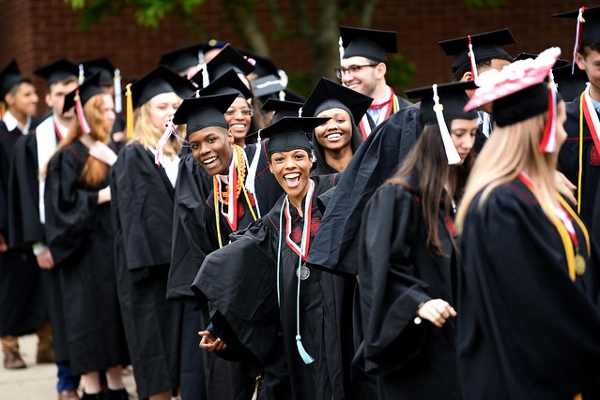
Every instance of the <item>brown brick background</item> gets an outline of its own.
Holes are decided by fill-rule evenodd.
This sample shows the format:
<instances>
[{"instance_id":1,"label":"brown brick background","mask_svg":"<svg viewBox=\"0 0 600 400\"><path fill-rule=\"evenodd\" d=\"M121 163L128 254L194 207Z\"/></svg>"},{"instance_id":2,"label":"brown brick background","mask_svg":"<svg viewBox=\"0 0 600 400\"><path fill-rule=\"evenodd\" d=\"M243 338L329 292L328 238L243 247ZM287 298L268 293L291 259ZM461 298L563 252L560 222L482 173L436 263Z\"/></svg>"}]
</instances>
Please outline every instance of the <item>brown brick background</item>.
<instances>
[{"instance_id":1,"label":"brown brick background","mask_svg":"<svg viewBox=\"0 0 600 400\"><path fill-rule=\"evenodd\" d=\"M509 27L518 43L507 47L509 54L516 55L522 51L537 52L554 45L563 48L563 58L570 60L575 34L575 21L550 18L553 13L575 9L584 4L573 0L506 0L503 6L482 8L467 7L465 0L380 0L372 25L373 29L397 30L399 50L417 67L412 87L450 81L451 76L450 67L451 62L436 43L441 40ZM124 77L133 78L146 72L156 65L161 53L197 41L181 22L171 17L165 19L159 29L139 27L135 22L133 10L129 10L121 16L104 19L101 24L85 32L76 31L78 12L74 12L61 0L5 0L0 3L0 67L16 57L23 75L30 75L33 69L61 57L66 57L76 62L89 58L105 55L120 69ZM264 17L261 25L270 41L272 56L277 65L290 73L309 68L308 50L303 41L296 37L278 37L268 14L268 9L264 1L257 6L257 12ZM197 18L214 37L241 47L242 42L227 24L218 0L206 0L199 10ZM294 28L294 13L290 0L278 0L277 4L288 27ZM39 92L44 94L44 81L34 76ZM41 104L40 113L46 108ZM351 20L343 23L353 25Z\"/></svg>"}]
</instances>

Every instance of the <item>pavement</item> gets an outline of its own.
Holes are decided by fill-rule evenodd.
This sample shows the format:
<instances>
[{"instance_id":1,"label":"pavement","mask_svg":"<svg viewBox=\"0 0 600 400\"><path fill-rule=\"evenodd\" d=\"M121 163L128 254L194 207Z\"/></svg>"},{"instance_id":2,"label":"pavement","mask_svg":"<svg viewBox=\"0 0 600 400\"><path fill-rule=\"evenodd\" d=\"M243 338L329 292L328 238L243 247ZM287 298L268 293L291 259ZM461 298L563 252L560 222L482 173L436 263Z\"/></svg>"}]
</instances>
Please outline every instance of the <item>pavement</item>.
<instances>
[{"instance_id":1,"label":"pavement","mask_svg":"<svg viewBox=\"0 0 600 400\"><path fill-rule=\"evenodd\" d=\"M5 400L57 400L56 384L57 380L56 376L57 372L56 366L52 364L44 364L38 365L35 363L37 339L36 335L28 335L19 338L20 351L23 358L27 365L27 368L19 370L6 370L0 363L0 399ZM138 399L132 373L124 377L125 386L131 395L131 400Z\"/></svg>"}]
</instances>

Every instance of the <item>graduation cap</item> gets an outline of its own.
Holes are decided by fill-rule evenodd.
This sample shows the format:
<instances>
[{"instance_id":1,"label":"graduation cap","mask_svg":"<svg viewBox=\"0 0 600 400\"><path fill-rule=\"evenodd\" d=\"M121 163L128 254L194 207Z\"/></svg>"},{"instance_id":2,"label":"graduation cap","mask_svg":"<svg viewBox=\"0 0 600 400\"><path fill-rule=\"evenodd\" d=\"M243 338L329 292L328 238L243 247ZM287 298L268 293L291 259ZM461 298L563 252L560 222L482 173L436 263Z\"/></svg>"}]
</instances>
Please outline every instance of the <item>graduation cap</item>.
<instances>
[{"instance_id":1,"label":"graduation cap","mask_svg":"<svg viewBox=\"0 0 600 400\"><path fill-rule=\"evenodd\" d=\"M16 85L29 80L21 75L18 66L17 61L14 59L11 61L0 70L0 102L2 102L7 93Z\"/></svg>"},{"instance_id":2,"label":"graduation cap","mask_svg":"<svg viewBox=\"0 0 600 400\"><path fill-rule=\"evenodd\" d=\"M254 68L252 72L260 78L272 75L279 76L279 69L271 59L252 52L247 50L242 49L238 49L243 56Z\"/></svg>"},{"instance_id":3,"label":"graduation cap","mask_svg":"<svg viewBox=\"0 0 600 400\"><path fill-rule=\"evenodd\" d=\"M551 69L560 55L560 48L554 47L544 51L534 60L530 59L518 61L508 65L500 71L492 70L484 72L477 81L479 87L465 107L465 110L470 110L492 102L492 113L498 127L502 127L520 122L548 111L549 116L543 140L540 146L540 152L554 152L556 148L555 128L557 95L554 84L547 82ZM549 96L555 97L553 101L549 101Z\"/></svg>"},{"instance_id":4,"label":"graduation cap","mask_svg":"<svg viewBox=\"0 0 600 400\"><path fill-rule=\"evenodd\" d=\"M207 65L207 71L211 82L218 78L227 72L232 69L237 73L240 73L246 75L254 71L254 66L238 51L230 45L223 48Z\"/></svg>"},{"instance_id":5,"label":"graduation cap","mask_svg":"<svg viewBox=\"0 0 600 400\"><path fill-rule=\"evenodd\" d=\"M284 117L298 117L300 108L303 106L303 102L286 101L284 100L268 99L263 105L261 109L264 111L273 111L275 112L272 119L272 123L275 123Z\"/></svg>"},{"instance_id":6,"label":"graduation cap","mask_svg":"<svg viewBox=\"0 0 600 400\"><path fill-rule=\"evenodd\" d=\"M457 164L461 159L452 141L448 127L446 122L456 119L478 119L478 114L475 110L465 111L463 110L469 99L465 91L475 89L476 85L474 81L467 81L463 82L456 82L413 89L404 92L410 98L421 98L419 118L422 126L434 124L438 125L449 165Z\"/></svg>"},{"instance_id":7,"label":"graduation cap","mask_svg":"<svg viewBox=\"0 0 600 400\"><path fill-rule=\"evenodd\" d=\"M388 31L367 29L343 26L340 26L341 39L344 50L343 59L357 56L364 57L371 60L379 62L387 62L387 58L386 53L397 53L396 31Z\"/></svg>"},{"instance_id":8,"label":"graduation cap","mask_svg":"<svg viewBox=\"0 0 600 400\"><path fill-rule=\"evenodd\" d=\"M210 96L204 96L184 100L179 107L174 115L173 124L187 124L187 136L197 131L210 126L216 126L228 129L229 126L224 116L224 114L236 98L237 94L230 93Z\"/></svg>"},{"instance_id":9,"label":"graduation cap","mask_svg":"<svg viewBox=\"0 0 600 400\"><path fill-rule=\"evenodd\" d=\"M182 77L164 66L158 66L145 75L140 78L133 83L130 88L133 107L139 107L157 95L164 93L168 93L173 92L183 99L193 96L196 89L193 83Z\"/></svg>"},{"instance_id":10,"label":"graduation cap","mask_svg":"<svg viewBox=\"0 0 600 400\"><path fill-rule=\"evenodd\" d=\"M234 70L230 69L220 77L211 82L212 83L200 91L201 96L230 93L234 93L238 96L241 96L247 99L254 97L252 93Z\"/></svg>"},{"instance_id":11,"label":"graduation cap","mask_svg":"<svg viewBox=\"0 0 600 400\"><path fill-rule=\"evenodd\" d=\"M100 85L105 86L112 86L115 73L115 69L107 57L100 57L91 59L81 62L84 69L84 73L88 76L97 72L100 73Z\"/></svg>"},{"instance_id":12,"label":"graduation cap","mask_svg":"<svg viewBox=\"0 0 600 400\"><path fill-rule=\"evenodd\" d=\"M571 102L581 94L586 88L587 76L585 72L576 66L573 69L571 65L567 65L561 67L552 69L553 76L559 93L566 102ZM573 70L575 74L572 74Z\"/></svg>"},{"instance_id":13,"label":"graduation cap","mask_svg":"<svg viewBox=\"0 0 600 400\"><path fill-rule=\"evenodd\" d=\"M204 53L212 49L216 49L225 47L227 43L225 42L214 40L212 40L206 43L197 43L190 45L171 51L163 53L158 63L162 65L167 65L170 69L179 74L191 67L194 67L204 62L202 53Z\"/></svg>"},{"instance_id":14,"label":"graduation cap","mask_svg":"<svg viewBox=\"0 0 600 400\"><path fill-rule=\"evenodd\" d=\"M469 44L471 44L473 49L475 63L479 62L486 59L503 58L510 57L506 51L501 46L512 44L516 42L508 28L494 31L437 42L447 55L455 57L452 66L453 73L465 66L471 64Z\"/></svg>"},{"instance_id":15,"label":"graduation cap","mask_svg":"<svg viewBox=\"0 0 600 400\"><path fill-rule=\"evenodd\" d=\"M348 112L351 117L354 125L361 119L373 101L371 97L362 94L325 78L321 78L307 99L302 108L302 115L314 117L323 111L334 108L340 108Z\"/></svg>"},{"instance_id":16,"label":"graduation cap","mask_svg":"<svg viewBox=\"0 0 600 400\"><path fill-rule=\"evenodd\" d=\"M576 38L575 42L574 53L580 51L583 46L591 43L600 41L600 6L594 7L582 7L576 10L557 14L555 14L551 17L558 18L568 18L577 20ZM572 58L575 59L575 53Z\"/></svg>"},{"instance_id":17,"label":"graduation cap","mask_svg":"<svg viewBox=\"0 0 600 400\"><path fill-rule=\"evenodd\" d=\"M524 60L529 59L533 59L537 58L539 54L530 53L526 52L523 52L519 54L513 59L513 62L516 61ZM553 69L563 67L570 63L569 62L569 61L562 59L559 58L553 67Z\"/></svg>"},{"instance_id":18,"label":"graduation cap","mask_svg":"<svg viewBox=\"0 0 600 400\"><path fill-rule=\"evenodd\" d=\"M277 94L282 91L284 91L286 87L278 76L272 75L261 77L250 81L252 87L252 91L256 97L262 97L267 96L273 94Z\"/></svg>"},{"instance_id":19,"label":"graduation cap","mask_svg":"<svg viewBox=\"0 0 600 400\"><path fill-rule=\"evenodd\" d=\"M329 120L329 118L293 117L284 117L273 124L258 131L259 138L270 138L266 145L267 154L270 156L274 153L283 152L299 149L305 150L310 154L312 150L311 143L307 135L308 132L312 132L313 129Z\"/></svg>"},{"instance_id":20,"label":"graduation cap","mask_svg":"<svg viewBox=\"0 0 600 400\"><path fill-rule=\"evenodd\" d=\"M77 65L64 58L62 58L47 65L41 67L33 71L35 74L47 80L49 86L57 82L66 80L70 78L77 77L79 72L79 69Z\"/></svg>"},{"instance_id":21,"label":"graduation cap","mask_svg":"<svg viewBox=\"0 0 600 400\"><path fill-rule=\"evenodd\" d=\"M82 107L94 96L98 94L103 94L104 92L100 85L100 73L95 73L87 79L73 91L67 94L65 97L63 108L63 114L77 104L75 103L78 101L77 96L78 96Z\"/></svg>"}]
</instances>

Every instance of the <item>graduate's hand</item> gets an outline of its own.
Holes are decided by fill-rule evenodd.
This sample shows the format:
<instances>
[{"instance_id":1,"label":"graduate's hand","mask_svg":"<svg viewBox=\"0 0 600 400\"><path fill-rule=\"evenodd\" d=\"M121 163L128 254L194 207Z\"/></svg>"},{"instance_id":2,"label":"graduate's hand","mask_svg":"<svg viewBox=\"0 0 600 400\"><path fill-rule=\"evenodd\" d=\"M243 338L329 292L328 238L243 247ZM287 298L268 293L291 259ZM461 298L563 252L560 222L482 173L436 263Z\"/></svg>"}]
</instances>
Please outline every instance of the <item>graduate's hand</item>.
<instances>
[{"instance_id":1,"label":"graduate's hand","mask_svg":"<svg viewBox=\"0 0 600 400\"><path fill-rule=\"evenodd\" d=\"M52 255L49 249L45 251L36 256L37 262L39 267L42 269L50 270L50 269L54 268L54 263Z\"/></svg>"},{"instance_id":2,"label":"graduate's hand","mask_svg":"<svg viewBox=\"0 0 600 400\"><path fill-rule=\"evenodd\" d=\"M97 204L103 204L103 203L111 201L111 193L110 186L108 186L98 191L98 199Z\"/></svg>"},{"instance_id":3,"label":"graduate's hand","mask_svg":"<svg viewBox=\"0 0 600 400\"><path fill-rule=\"evenodd\" d=\"M110 147L104 143L99 141L95 141L92 146L89 147L89 154L102 161L108 165L111 166L117 161L117 156L114 152Z\"/></svg>"},{"instance_id":4,"label":"graduate's hand","mask_svg":"<svg viewBox=\"0 0 600 400\"><path fill-rule=\"evenodd\" d=\"M5 252L8 250L8 246L7 245L4 237L2 233L0 233L0 252Z\"/></svg>"},{"instance_id":5,"label":"graduate's hand","mask_svg":"<svg viewBox=\"0 0 600 400\"><path fill-rule=\"evenodd\" d=\"M200 348L205 349L211 352L217 350L215 351L225 350L228 346L220 339L215 336L208 330L204 331L198 332L199 336L202 336L202 339L199 345Z\"/></svg>"},{"instance_id":6,"label":"graduate's hand","mask_svg":"<svg viewBox=\"0 0 600 400\"><path fill-rule=\"evenodd\" d=\"M421 318L429 321L438 327L442 327L446 320L451 317L455 317L457 313L451 305L447 302L441 299L435 299L425 302L417 311L417 316Z\"/></svg>"},{"instance_id":7,"label":"graduate's hand","mask_svg":"<svg viewBox=\"0 0 600 400\"><path fill-rule=\"evenodd\" d=\"M557 170L555 173L555 179L557 186L558 191L566 197L568 201L575 205L577 204L577 200L573 194L577 187L571 182L566 178L566 176Z\"/></svg>"}]
</instances>

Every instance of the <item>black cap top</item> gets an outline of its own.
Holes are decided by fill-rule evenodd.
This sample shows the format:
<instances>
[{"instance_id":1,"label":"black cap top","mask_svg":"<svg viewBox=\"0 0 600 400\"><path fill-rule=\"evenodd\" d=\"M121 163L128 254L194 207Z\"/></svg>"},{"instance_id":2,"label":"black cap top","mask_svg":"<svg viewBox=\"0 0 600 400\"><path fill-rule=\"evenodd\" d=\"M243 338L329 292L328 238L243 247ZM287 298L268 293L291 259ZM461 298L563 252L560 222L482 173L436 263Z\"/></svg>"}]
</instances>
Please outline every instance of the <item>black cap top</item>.
<instances>
[{"instance_id":1,"label":"black cap top","mask_svg":"<svg viewBox=\"0 0 600 400\"><path fill-rule=\"evenodd\" d=\"M206 87L199 92L201 96L230 93L235 93L237 96L241 96L248 100L254 96L245 84L238 76L236 72L231 68L229 71L213 81Z\"/></svg>"},{"instance_id":2,"label":"black cap top","mask_svg":"<svg viewBox=\"0 0 600 400\"><path fill-rule=\"evenodd\" d=\"M475 109L467 112L463 110L469 99L465 91L477 88L473 80L472 81L456 82L438 85L437 88L439 98L439 102L443 107L443 111L444 121L450 121L456 119L475 119L479 117ZM410 98L422 97L419 116L421 124L424 126L430 124L437 124L437 118L434 110L433 87L429 86L420 88L408 90L404 93Z\"/></svg>"},{"instance_id":3,"label":"black cap top","mask_svg":"<svg viewBox=\"0 0 600 400\"><path fill-rule=\"evenodd\" d=\"M335 108L340 108L348 112L352 119L354 126L358 123L373 101L371 97L362 94L325 78L321 78L318 82L302 108L302 116L312 117L316 116L323 111Z\"/></svg>"},{"instance_id":4,"label":"black cap top","mask_svg":"<svg viewBox=\"0 0 600 400\"><path fill-rule=\"evenodd\" d=\"M207 65L207 71L211 82L218 78L228 71L232 69L236 72L246 75L254 71L254 67L241 53L231 46L230 45L223 48Z\"/></svg>"},{"instance_id":5,"label":"black cap top","mask_svg":"<svg viewBox=\"0 0 600 400\"><path fill-rule=\"evenodd\" d=\"M173 71L179 74L191 67L197 66L200 63L199 58L199 51L206 52L212 49L225 47L227 43L225 42L214 40L210 40L209 42L192 44L172 51L163 53L160 59L159 64L168 66Z\"/></svg>"},{"instance_id":6,"label":"black cap top","mask_svg":"<svg viewBox=\"0 0 600 400\"><path fill-rule=\"evenodd\" d=\"M173 92L183 99L193 96L196 89L193 83L167 68L163 66L158 66L151 71L134 82L131 87L133 106L138 107L144 104L154 97L160 94Z\"/></svg>"},{"instance_id":7,"label":"black cap top","mask_svg":"<svg viewBox=\"0 0 600 400\"><path fill-rule=\"evenodd\" d=\"M387 31L366 29L343 26L340 26L340 30L344 48L345 48L343 59L359 56L378 62L386 62L387 58L386 53L397 53L396 31Z\"/></svg>"},{"instance_id":8,"label":"black cap top","mask_svg":"<svg viewBox=\"0 0 600 400\"><path fill-rule=\"evenodd\" d=\"M98 72L100 73L100 85L107 86L113 84L113 81L115 69L107 57L100 57L98 58L90 59L82 62L83 67L85 76L88 76Z\"/></svg>"},{"instance_id":9,"label":"black cap top","mask_svg":"<svg viewBox=\"0 0 600 400\"><path fill-rule=\"evenodd\" d=\"M75 99L76 93L79 92L79 94L82 106L84 106L92 97L96 95L105 93L99 85L100 79L100 73L95 73L88 78L75 90L66 95L65 98L63 108L63 113L67 111L72 108L75 104L76 100Z\"/></svg>"},{"instance_id":10,"label":"black cap top","mask_svg":"<svg viewBox=\"0 0 600 400\"><path fill-rule=\"evenodd\" d=\"M275 123L284 117L298 117L299 111L304 104L300 102L289 101L285 101L273 99L268 99L263 105L261 109L264 111L275 111L272 119L272 123Z\"/></svg>"},{"instance_id":11,"label":"black cap top","mask_svg":"<svg viewBox=\"0 0 600 400\"><path fill-rule=\"evenodd\" d=\"M311 143L306 133L311 132L316 127L328 121L330 118L289 117L288 117L284 117L273 124L259 131L261 138L270 138L266 145L266 149L269 156L278 152L285 152L298 149L301 149L311 153L312 150Z\"/></svg>"},{"instance_id":12,"label":"black cap top","mask_svg":"<svg viewBox=\"0 0 600 400\"><path fill-rule=\"evenodd\" d=\"M582 46L595 42L600 42L600 5L595 7L585 8L582 15L584 22L582 24L580 31L581 36L580 47L576 50L580 51ZM566 18L577 19L579 15L579 9L576 10L558 14L554 14L553 17L558 18Z\"/></svg>"},{"instance_id":13,"label":"black cap top","mask_svg":"<svg viewBox=\"0 0 600 400\"><path fill-rule=\"evenodd\" d=\"M549 88L547 80L550 71L560 54L560 48L554 47L544 51L534 60L527 59L515 62L506 66L500 71L492 70L482 73L478 80L479 87L465 107L467 109L473 109L488 103L492 103L492 114L496 122L497 126L501 127L520 122L548 111L548 98Z\"/></svg>"},{"instance_id":14,"label":"black cap top","mask_svg":"<svg viewBox=\"0 0 600 400\"><path fill-rule=\"evenodd\" d=\"M3 101L5 96L14 86L28 80L20 74L17 61L14 59L5 66L0 71L0 101Z\"/></svg>"},{"instance_id":15,"label":"black cap top","mask_svg":"<svg viewBox=\"0 0 600 400\"><path fill-rule=\"evenodd\" d=\"M486 59L491 59L503 57L509 57L507 52L499 46L507 45L515 43L515 40L508 28L474 35L471 35L471 41L475 57L475 61L479 62ZM465 66L470 64L469 53L469 41L468 36L461 37L438 42L447 55L455 57L452 66L453 73Z\"/></svg>"},{"instance_id":16,"label":"black cap top","mask_svg":"<svg viewBox=\"0 0 600 400\"><path fill-rule=\"evenodd\" d=\"M252 91L256 97L261 97L269 95L274 93L278 93L286 88L281 81L278 76L272 75L262 77L258 78L251 81Z\"/></svg>"},{"instance_id":17,"label":"black cap top","mask_svg":"<svg viewBox=\"0 0 600 400\"><path fill-rule=\"evenodd\" d=\"M47 65L41 67L35 70L34 69L34 73L48 81L48 86L60 81L63 81L70 78L77 78L79 73L79 69L77 65L64 58L62 58Z\"/></svg>"},{"instance_id":18,"label":"black cap top","mask_svg":"<svg viewBox=\"0 0 600 400\"><path fill-rule=\"evenodd\" d=\"M552 70L555 83L556 83L558 91L565 101L570 102L579 96L586 89L587 76L584 70L580 70L575 64L574 73L572 75L572 65L568 65L563 67L555 68Z\"/></svg>"},{"instance_id":19,"label":"black cap top","mask_svg":"<svg viewBox=\"0 0 600 400\"><path fill-rule=\"evenodd\" d=\"M187 136L197 131L207 127L214 126L221 127L227 129L229 127L224 115L226 111L237 97L235 94L220 94L222 95L204 96L197 98L186 99L181 104L174 115L173 124L187 124Z\"/></svg>"},{"instance_id":20,"label":"black cap top","mask_svg":"<svg viewBox=\"0 0 600 400\"><path fill-rule=\"evenodd\" d=\"M517 61L529 59L533 59L537 58L539 54L530 53L526 52L522 52L515 57L513 61ZM566 60L562 59L559 58L556 62L552 69L559 68L565 66L570 63Z\"/></svg>"},{"instance_id":21,"label":"black cap top","mask_svg":"<svg viewBox=\"0 0 600 400\"><path fill-rule=\"evenodd\" d=\"M259 77L265 77L271 75L279 76L279 70L275 64L271 59L243 49L239 49L239 51L245 58L250 64L254 66L254 71L251 71Z\"/></svg>"}]
</instances>

